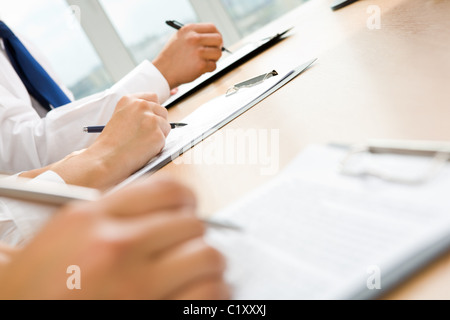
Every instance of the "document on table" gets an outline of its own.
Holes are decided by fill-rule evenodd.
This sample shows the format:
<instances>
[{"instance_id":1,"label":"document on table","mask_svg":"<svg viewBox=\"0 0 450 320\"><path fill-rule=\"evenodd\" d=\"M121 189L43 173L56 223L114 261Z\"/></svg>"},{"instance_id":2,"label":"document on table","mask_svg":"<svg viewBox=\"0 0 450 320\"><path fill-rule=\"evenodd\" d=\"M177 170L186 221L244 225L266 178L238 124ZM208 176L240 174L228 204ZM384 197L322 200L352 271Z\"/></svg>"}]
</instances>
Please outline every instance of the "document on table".
<instances>
[{"instance_id":1,"label":"document on table","mask_svg":"<svg viewBox=\"0 0 450 320\"><path fill-rule=\"evenodd\" d=\"M369 299L377 297L450 247L450 203L447 198L450 187L450 169L447 164L436 178L425 184L412 186L389 183L375 178L362 179L342 175L339 170L340 161L345 157L347 151L327 146L311 146L296 158L280 175L270 182L214 216L241 226L243 231L208 230L207 241L226 255L228 263L227 279L233 288L235 300L258 299L287 299L291 300L312 299ZM429 165L430 158L409 157L392 155L370 155L392 169L416 173Z\"/></svg>"},{"instance_id":2,"label":"document on table","mask_svg":"<svg viewBox=\"0 0 450 320\"><path fill-rule=\"evenodd\" d=\"M169 108L179 101L220 77L221 76L259 53L265 50L269 47L280 41L292 28L290 28L264 39L246 44L231 54L226 56L218 61L216 70L212 72L203 75L194 81L180 86L177 93L168 99L163 105L164 107Z\"/></svg>"},{"instance_id":3,"label":"document on table","mask_svg":"<svg viewBox=\"0 0 450 320\"><path fill-rule=\"evenodd\" d=\"M205 139L230 122L276 91L302 73L317 60L314 59L290 71L272 77L255 86L240 89L237 93L228 96L225 94L214 99L203 105L180 122L188 124L187 126L171 131L166 140L166 145L161 154L154 158L143 168L112 190L113 191L119 189L146 174L157 170L163 167L200 142Z\"/></svg>"}]
</instances>

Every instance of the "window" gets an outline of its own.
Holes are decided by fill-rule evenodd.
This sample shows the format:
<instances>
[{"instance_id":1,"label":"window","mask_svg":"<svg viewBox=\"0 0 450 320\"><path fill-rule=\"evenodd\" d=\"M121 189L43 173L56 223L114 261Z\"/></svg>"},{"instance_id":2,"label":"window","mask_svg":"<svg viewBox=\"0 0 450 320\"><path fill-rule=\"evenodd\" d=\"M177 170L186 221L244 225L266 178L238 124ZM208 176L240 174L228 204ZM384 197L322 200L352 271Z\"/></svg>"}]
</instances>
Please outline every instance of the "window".
<instances>
[{"instance_id":1,"label":"window","mask_svg":"<svg viewBox=\"0 0 450 320\"><path fill-rule=\"evenodd\" d=\"M235 0L221 0L225 8L232 19L241 36L245 36L255 31L259 28L272 21L308 0L253 0L249 1Z\"/></svg>"},{"instance_id":2,"label":"window","mask_svg":"<svg viewBox=\"0 0 450 320\"><path fill-rule=\"evenodd\" d=\"M0 17L16 31L32 41L46 56L59 76L72 91L77 99L104 90L119 80L144 59L153 60L175 31L164 24L166 20L174 19L186 24L201 21L215 23L224 36L225 46L229 46L307 0L172 0L165 1L151 0L0 0ZM75 8L81 12L81 20L74 19L72 12Z\"/></svg>"},{"instance_id":3,"label":"window","mask_svg":"<svg viewBox=\"0 0 450 320\"><path fill-rule=\"evenodd\" d=\"M111 80L98 56L78 23L73 18L68 4L62 0L0 0L0 17L16 32L31 42L45 55L60 78L72 91L77 99L105 89L111 86Z\"/></svg>"},{"instance_id":4,"label":"window","mask_svg":"<svg viewBox=\"0 0 450 320\"><path fill-rule=\"evenodd\" d=\"M193 9L188 0L153 1L145 0L100 0L100 2L122 40L132 55L136 63L139 63L146 59L150 60L154 59L174 32L174 30L165 24L165 20L177 20L185 24L199 21Z\"/></svg>"}]
</instances>

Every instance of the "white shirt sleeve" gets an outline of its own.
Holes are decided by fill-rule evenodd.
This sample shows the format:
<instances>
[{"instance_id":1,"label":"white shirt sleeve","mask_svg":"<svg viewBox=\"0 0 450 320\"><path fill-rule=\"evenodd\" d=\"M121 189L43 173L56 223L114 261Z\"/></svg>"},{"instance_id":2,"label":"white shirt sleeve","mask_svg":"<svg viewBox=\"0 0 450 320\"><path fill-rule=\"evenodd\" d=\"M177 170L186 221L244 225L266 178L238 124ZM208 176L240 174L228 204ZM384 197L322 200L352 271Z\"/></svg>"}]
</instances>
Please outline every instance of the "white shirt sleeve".
<instances>
[{"instance_id":1,"label":"white shirt sleeve","mask_svg":"<svg viewBox=\"0 0 450 320\"><path fill-rule=\"evenodd\" d=\"M149 92L156 93L161 103L168 99L170 95L170 89L168 83L156 67L148 61L145 61L110 89L51 111L45 118L40 118L30 101L29 95L25 96L23 88L18 89L11 86L11 79L16 80L17 76L11 66L0 65L0 69L5 72L0 73L0 171L11 173L30 170L43 167L60 160L72 152L83 149L91 145L98 135L83 133L83 126L106 125L110 119L118 101L125 95L134 93Z\"/></svg>"},{"instance_id":2,"label":"white shirt sleeve","mask_svg":"<svg viewBox=\"0 0 450 320\"><path fill-rule=\"evenodd\" d=\"M0 242L13 246L23 246L35 236L54 214L57 209L55 206L44 205L5 198L0 198ZM29 183L35 183L40 181L44 181L56 183L60 183L63 188L65 184L64 180L57 174L51 171L47 171L34 179ZM6 179L16 179L18 176L12 176Z\"/></svg>"}]
</instances>

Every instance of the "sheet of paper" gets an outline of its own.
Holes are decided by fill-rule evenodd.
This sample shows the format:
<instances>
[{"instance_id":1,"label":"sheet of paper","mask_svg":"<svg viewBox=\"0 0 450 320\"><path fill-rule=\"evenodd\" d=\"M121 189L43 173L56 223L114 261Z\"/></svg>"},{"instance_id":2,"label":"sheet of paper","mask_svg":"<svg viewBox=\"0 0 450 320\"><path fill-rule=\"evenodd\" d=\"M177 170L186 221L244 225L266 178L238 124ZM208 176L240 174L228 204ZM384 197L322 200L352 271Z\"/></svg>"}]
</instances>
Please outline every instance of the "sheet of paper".
<instances>
[{"instance_id":1,"label":"sheet of paper","mask_svg":"<svg viewBox=\"0 0 450 320\"><path fill-rule=\"evenodd\" d=\"M211 135L236 118L278 90L308 69L317 59L313 59L287 72L282 72L254 86L240 89L237 93L228 96L224 94L203 105L190 115L181 121L189 125L172 131L166 140L166 145L162 152L148 163L147 165L110 191L113 192L125 186L146 174L154 172L158 170L178 157L183 153Z\"/></svg>"},{"instance_id":2,"label":"sheet of paper","mask_svg":"<svg viewBox=\"0 0 450 320\"><path fill-rule=\"evenodd\" d=\"M209 230L207 241L226 255L228 263L227 277L234 290L234 299L363 299L376 297L450 246L450 203L447 198L450 187L450 167L443 169L438 177L424 185L410 186L388 183L375 178L362 179L340 175L339 163L345 157L345 151L330 147L312 146L304 152L281 174L271 182L245 197L240 201L215 215L219 219L226 220L243 227L243 231ZM401 157L389 155L374 159L384 166L390 165L398 171L399 160L403 171L416 172L430 166L430 160L426 158Z\"/></svg>"},{"instance_id":3,"label":"sheet of paper","mask_svg":"<svg viewBox=\"0 0 450 320\"><path fill-rule=\"evenodd\" d=\"M292 71L269 78L259 85L248 88L244 88L240 90L235 94L229 96L223 95L216 98L203 105L187 117L180 122L188 124L188 126L173 130L171 132L166 140L166 145L161 154L152 160L143 168L112 190L112 192L132 182L147 173L158 169L177 158L179 155L188 150L209 136L241 114L249 108L253 106L254 102L270 92L281 82L284 81L286 75L292 75Z\"/></svg>"}]
</instances>

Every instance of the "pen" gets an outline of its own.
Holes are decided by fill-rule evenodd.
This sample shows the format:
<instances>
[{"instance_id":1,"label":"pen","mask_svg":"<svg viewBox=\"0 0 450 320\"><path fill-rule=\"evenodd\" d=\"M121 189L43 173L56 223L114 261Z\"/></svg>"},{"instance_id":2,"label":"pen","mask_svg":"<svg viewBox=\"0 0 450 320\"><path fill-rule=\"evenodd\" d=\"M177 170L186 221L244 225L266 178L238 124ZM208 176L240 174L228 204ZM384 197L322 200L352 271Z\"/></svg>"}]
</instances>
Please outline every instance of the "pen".
<instances>
[{"instance_id":1,"label":"pen","mask_svg":"<svg viewBox=\"0 0 450 320\"><path fill-rule=\"evenodd\" d=\"M184 25L177 21L173 20L169 20L165 22L167 23L166 24L171 27L177 30L181 29ZM231 54L232 52L224 47L222 47L222 51L225 51Z\"/></svg>"},{"instance_id":2,"label":"pen","mask_svg":"<svg viewBox=\"0 0 450 320\"><path fill-rule=\"evenodd\" d=\"M76 186L66 185L62 189L60 184L57 183L41 181L35 184L29 184L30 179L21 178L17 178L13 180L7 179L9 177L0 175L0 197L4 197L14 199L21 201L33 202L45 205L49 205L59 207L67 204L72 201L86 201L90 202L98 200L102 195L98 190ZM238 232L243 231L243 227L226 220L218 219L214 217L210 218L198 218L210 228L214 228L230 230Z\"/></svg>"},{"instance_id":3,"label":"pen","mask_svg":"<svg viewBox=\"0 0 450 320\"><path fill-rule=\"evenodd\" d=\"M331 8L334 12L335 11L353 3L357 1L358 0L337 0L332 4Z\"/></svg>"},{"instance_id":4,"label":"pen","mask_svg":"<svg viewBox=\"0 0 450 320\"><path fill-rule=\"evenodd\" d=\"M86 133L102 133L103 129L104 131L105 126L86 126L88 127L84 127L83 130ZM187 126L187 124L183 123L171 123L171 129L175 129Z\"/></svg>"}]
</instances>

